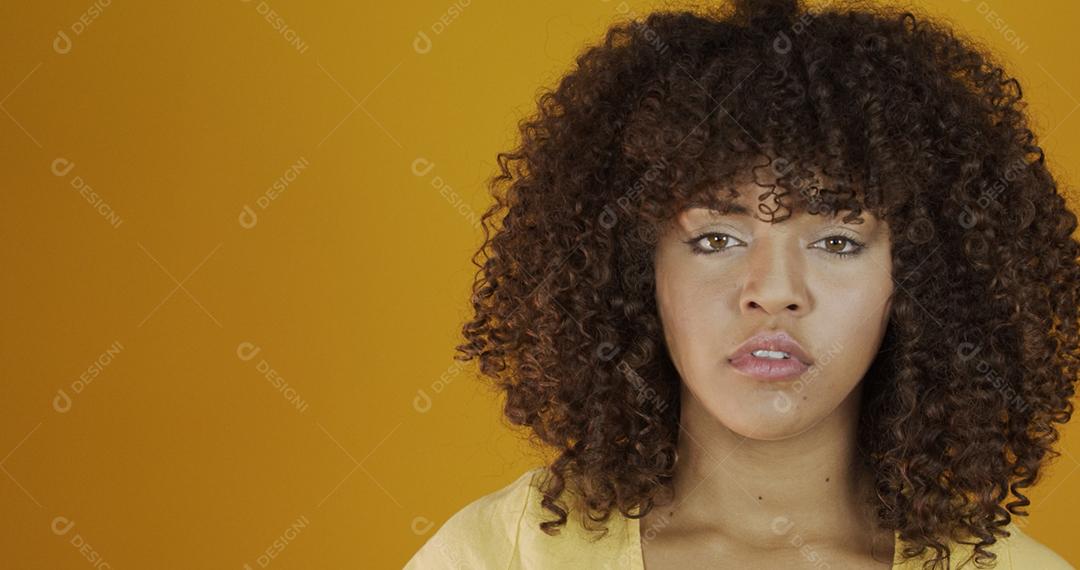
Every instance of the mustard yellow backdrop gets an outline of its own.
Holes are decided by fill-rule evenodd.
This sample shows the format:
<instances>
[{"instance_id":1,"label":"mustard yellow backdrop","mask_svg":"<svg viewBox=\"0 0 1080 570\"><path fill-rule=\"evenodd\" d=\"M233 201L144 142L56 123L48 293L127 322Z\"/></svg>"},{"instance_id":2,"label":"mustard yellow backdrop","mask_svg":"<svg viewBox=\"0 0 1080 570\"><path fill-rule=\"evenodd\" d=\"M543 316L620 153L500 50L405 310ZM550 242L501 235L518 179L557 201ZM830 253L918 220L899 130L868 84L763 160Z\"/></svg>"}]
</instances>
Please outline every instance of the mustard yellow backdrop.
<instances>
[{"instance_id":1,"label":"mustard yellow backdrop","mask_svg":"<svg viewBox=\"0 0 1080 570\"><path fill-rule=\"evenodd\" d=\"M477 218L489 202L483 182L495 171L495 154L513 145L516 120L532 111L537 90L556 81L584 45L598 40L609 23L644 13L658 3L607 1L486 2L458 0L394 2L243 0L172 2L57 1L0 3L0 175L3 396L0 400L0 566L7 568L400 568L446 518L469 501L501 487L541 459L500 422L500 403L451 359L474 271L469 259L481 237ZM1075 187L1080 147L1080 84L1074 40L1080 7L1076 2L970 1L921 2L1003 55L1023 84L1052 167L1065 187ZM1029 533L1080 566L1074 519L1080 508L1080 438L1073 427L1062 443L1063 455L1035 491Z\"/></svg>"}]
</instances>

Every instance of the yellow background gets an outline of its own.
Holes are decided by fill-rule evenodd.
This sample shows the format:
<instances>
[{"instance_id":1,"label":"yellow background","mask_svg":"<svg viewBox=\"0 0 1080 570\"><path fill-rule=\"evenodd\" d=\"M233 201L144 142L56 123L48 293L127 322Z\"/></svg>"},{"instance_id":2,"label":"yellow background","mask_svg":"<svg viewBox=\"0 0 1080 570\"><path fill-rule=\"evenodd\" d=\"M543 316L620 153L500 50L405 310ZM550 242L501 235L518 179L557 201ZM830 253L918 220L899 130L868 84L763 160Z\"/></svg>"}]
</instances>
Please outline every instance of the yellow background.
<instances>
[{"instance_id":1,"label":"yellow background","mask_svg":"<svg viewBox=\"0 0 1080 570\"><path fill-rule=\"evenodd\" d=\"M78 568L260 568L260 554L274 568L400 567L448 516L472 500L506 484L539 459L500 422L500 404L451 360L472 278L471 256L481 236L474 219L489 203L484 181L495 171L495 154L513 145L516 120L532 111L538 88L555 82L586 43L597 41L608 24L657 4L593 1L501 2L118 2L65 1L0 3L0 144L2 148L3 397L0 401L0 500L3 567ZM1080 6L1073 2L972 1L926 3L1003 55L1020 79L1052 168L1063 186L1075 187L1080 97L1074 37ZM1080 438L1072 427L1060 458L1035 490L1029 533L1080 566L1074 520L1080 505ZM421 389L431 398L429 410L413 406ZM240 225L245 206L257 214L255 224ZM71 400L61 413L53 404L62 390ZM413 45L421 31L432 41L426 51Z\"/></svg>"}]
</instances>

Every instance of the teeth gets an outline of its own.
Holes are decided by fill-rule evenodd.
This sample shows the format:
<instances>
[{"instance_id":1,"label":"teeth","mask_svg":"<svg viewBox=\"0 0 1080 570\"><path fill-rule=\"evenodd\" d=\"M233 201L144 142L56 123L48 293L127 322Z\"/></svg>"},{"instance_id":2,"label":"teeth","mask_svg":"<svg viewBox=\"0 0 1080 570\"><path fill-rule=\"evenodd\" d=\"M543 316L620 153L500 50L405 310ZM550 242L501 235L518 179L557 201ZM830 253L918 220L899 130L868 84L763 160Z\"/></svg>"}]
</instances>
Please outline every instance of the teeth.
<instances>
[{"instance_id":1,"label":"teeth","mask_svg":"<svg viewBox=\"0 0 1080 570\"><path fill-rule=\"evenodd\" d=\"M780 351L773 351L761 349L751 352L756 357L762 358L781 359L786 359L791 357L788 353Z\"/></svg>"}]
</instances>

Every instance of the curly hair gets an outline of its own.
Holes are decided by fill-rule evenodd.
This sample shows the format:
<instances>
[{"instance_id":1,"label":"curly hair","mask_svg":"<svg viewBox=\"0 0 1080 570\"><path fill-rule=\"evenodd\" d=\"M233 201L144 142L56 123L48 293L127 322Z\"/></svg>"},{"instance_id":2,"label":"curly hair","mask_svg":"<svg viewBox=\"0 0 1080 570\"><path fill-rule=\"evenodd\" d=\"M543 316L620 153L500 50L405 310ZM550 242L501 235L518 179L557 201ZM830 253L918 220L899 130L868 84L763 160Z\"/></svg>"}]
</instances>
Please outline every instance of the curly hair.
<instances>
[{"instance_id":1,"label":"curly hair","mask_svg":"<svg viewBox=\"0 0 1080 570\"><path fill-rule=\"evenodd\" d=\"M692 11L665 9L612 24L600 44L587 47L555 88L538 93L537 112L518 123L521 139L514 150L497 154L498 172L487 181L495 202L482 214L483 242L476 254L471 309L455 359L474 360L494 392L505 395L505 418L526 429L531 443L555 452L543 483L542 506L558 517L539 526L555 535L569 512L559 498L568 485L589 522L606 522L615 508L625 517L642 518L670 488L677 459L680 378L666 349L656 305L653 257L659 226L688 205L713 205L738 172L769 167L777 176L760 196L759 211L778 222L799 208L811 213L868 210L890 224L896 293L883 344L865 377L858 436L858 457L874 474L877 494L873 508L882 527L900 531L905 559L934 551L926 566L949 563L949 542L975 538L976 564L994 561L993 545L1014 516L1027 516L1024 489L1038 482L1041 464L1056 457L1057 426L1070 420L1080 357L1077 219L1058 190L1026 118L1019 81L1009 76L987 48L920 13L853 2L811 12L796 0L738 1L731 5Z\"/></svg>"}]
</instances>

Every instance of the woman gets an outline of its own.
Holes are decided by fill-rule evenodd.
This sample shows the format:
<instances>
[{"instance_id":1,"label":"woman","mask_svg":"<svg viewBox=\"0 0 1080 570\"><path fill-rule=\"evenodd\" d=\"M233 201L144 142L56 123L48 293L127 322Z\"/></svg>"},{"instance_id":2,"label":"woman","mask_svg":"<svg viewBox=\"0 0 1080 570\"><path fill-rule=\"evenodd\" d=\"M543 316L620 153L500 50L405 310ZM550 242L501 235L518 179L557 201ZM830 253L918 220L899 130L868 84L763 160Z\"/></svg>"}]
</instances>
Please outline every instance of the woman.
<instances>
[{"instance_id":1,"label":"woman","mask_svg":"<svg viewBox=\"0 0 1080 570\"><path fill-rule=\"evenodd\" d=\"M472 359L506 396L505 415L558 457L460 510L413 556L406 568L954 568L995 561L998 568L1071 568L1059 555L1022 532L1027 491L1051 458L1058 425L1068 421L1080 362L1077 218L1067 207L1028 126L1019 85L987 54L939 23L884 9L806 10L793 0L743 1L714 13L658 12L613 28L541 102L537 116L521 125L521 147L499 156L501 175L492 180L496 202L484 216L486 240L459 359Z\"/></svg>"}]
</instances>

